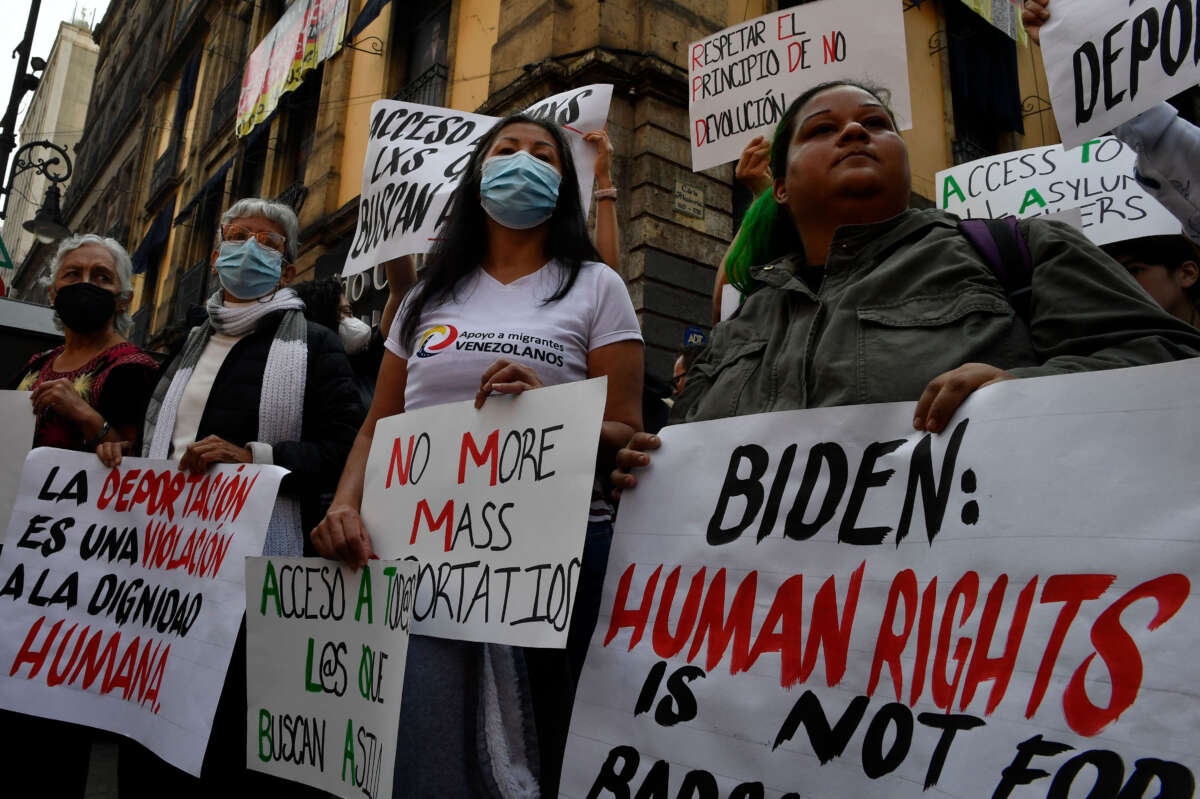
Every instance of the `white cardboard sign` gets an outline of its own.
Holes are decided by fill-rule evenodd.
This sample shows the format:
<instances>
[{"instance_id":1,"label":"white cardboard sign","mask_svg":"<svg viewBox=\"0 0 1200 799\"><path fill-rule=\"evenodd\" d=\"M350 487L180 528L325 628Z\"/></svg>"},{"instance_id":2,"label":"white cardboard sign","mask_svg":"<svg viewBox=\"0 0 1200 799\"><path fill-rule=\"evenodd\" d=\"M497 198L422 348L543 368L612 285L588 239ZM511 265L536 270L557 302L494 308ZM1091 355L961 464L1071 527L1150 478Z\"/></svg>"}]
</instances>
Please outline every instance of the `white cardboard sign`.
<instances>
[{"instance_id":1,"label":"white cardboard sign","mask_svg":"<svg viewBox=\"0 0 1200 799\"><path fill-rule=\"evenodd\" d=\"M668 796L857 798L1107 796L1190 797L1200 762L1194 734L1200 722L1200 624L1195 583L1200 574L1200 504L1192 469L1200 442L1200 369L1194 361L1122 370L1002 382L976 392L937 437L912 431L912 403L792 411L670 427L635 489L624 494L597 624L575 703L562 782L563 797Z\"/></svg>"},{"instance_id":2,"label":"white cardboard sign","mask_svg":"<svg viewBox=\"0 0 1200 799\"><path fill-rule=\"evenodd\" d=\"M911 110L902 8L899 3L882 3L877 0L822 0L758 17L728 28L688 46L689 125L693 171L699 171L738 159L745 145L758 134L770 138L789 104L809 88L827 81L849 78L865 80L888 90L901 129L911 128Z\"/></svg>"},{"instance_id":3,"label":"white cardboard sign","mask_svg":"<svg viewBox=\"0 0 1200 799\"><path fill-rule=\"evenodd\" d=\"M1098 245L1140 237L1181 233L1179 221L1135 181L1134 174L1136 155L1130 147L1110 136L1086 142L1081 148L1066 150L1060 145L1038 147L984 158L939 171L935 178L938 207L966 218L984 218L1048 216L1078 209L1084 234Z\"/></svg>"},{"instance_id":4,"label":"white cardboard sign","mask_svg":"<svg viewBox=\"0 0 1200 799\"><path fill-rule=\"evenodd\" d=\"M118 468L107 470L94 454L39 447L28 455L0 564L0 708L106 729L136 739L166 761L196 776L200 771L213 719L244 609L243 557L260 554L280 479L287 471L276 466L218 464L198 476L179 471L175 462L125 457Z\"/></svg>"},{"instance_id":5,"label":"white cardboard sign","mask_svg":"<svg viewBox=\"0 0 1200 799\"><path fill-rule=\"evenodd\" d=\"M419 563L412 610L416 634L525 646L564 647L575 600L607 385L606 377L528 391L517 397L492 396L478 412L470 401L428 407L378 421L365 473L362 515L377 554L386 558L415 558Z\"/></svg>"},{"instance_id":6,"label":"white cardboard sign","mask_svg":"<svg viewBox=\"0 0 1200 799\"><path fill-rule=\"evenodd\" d=\"M0 544L4 542L3 532L7 529L10 513L15 501L25 458L32 447L36 419L30 401L30 391L0 390L0 418L5 421L0 427L0 452L4 453L3 460L0 464Z\"/></svg>"},{"instance_id":7,"label":"white cardboard sign","mask_svg":"<svg viewBox=\"0 0 1200 799\"><path fill-rule=\"evenodd\" d=\"M314 558L246 558L247 656L247 767L309 785L347 799L391 797L416 563L373 560L357 571L335 562Z\"/></svg>"},{"instance_id":8,"label":"white cardboard sign","mask_svg":"<svg viewBox=\"0 0 1200 799\"><path fill-rule=\"evenodd\" d=\"M378 263L404 255L427 252L432 248L473 149L500 118L437 107L384 99L373 104L356 231L342 272L346 276L365 271ZM584 214L590 209L596 153L595 147L582 139L584 134L606 126L612 91L610 84L596 84L569 90L532 104L524 113L559 124L568 140L575 164Z\"/></svg>"},{"instance_id":9,"label":"white cardboard sign","mask_svg":"<svg viewBox=\"0 0 1200 799\"><path fill-rule=\"evenodd\" d=\"M1195 4L1180 0L1055 0L1040 37L1054 112L1064 145L1073 148L1111 129L1168 98L1200 82L1200 22Z\"/></svg>"}]
</instances>

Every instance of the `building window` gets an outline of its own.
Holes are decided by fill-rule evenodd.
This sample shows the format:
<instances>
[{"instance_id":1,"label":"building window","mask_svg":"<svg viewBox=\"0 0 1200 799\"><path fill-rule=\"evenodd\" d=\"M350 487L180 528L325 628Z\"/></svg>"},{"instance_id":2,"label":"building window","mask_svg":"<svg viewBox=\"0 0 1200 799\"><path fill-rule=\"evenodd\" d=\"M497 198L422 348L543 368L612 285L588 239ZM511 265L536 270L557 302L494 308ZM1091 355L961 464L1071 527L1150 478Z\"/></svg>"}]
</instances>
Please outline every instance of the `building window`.
<instances>
[{"instance_id":1,"label":"building window","mask_svg":"<svg viewBox=\"0 0 1200 799\"><path fill-rule=\"evenodd\" d=\"M396 44L390 56L394 81L392 91L394 98L410 102L439 106L445 104L448 72L446 57L449 39L450 17L450 3L443 0L417 0L401 8L393 3L392 41Z\"/></svg>"},{"instance_id":2,"label":"building window","mask_svg":"<svg viewBox=\"0 0 1200 799\"><path fill-rule=\"evenodd\" d=\"M945 9L955 133L952 149L955 163L962 163L1006 150L1008 134L1024 133L1015 42L958 0L946 0Z\"/></svg>"}]
</instances>

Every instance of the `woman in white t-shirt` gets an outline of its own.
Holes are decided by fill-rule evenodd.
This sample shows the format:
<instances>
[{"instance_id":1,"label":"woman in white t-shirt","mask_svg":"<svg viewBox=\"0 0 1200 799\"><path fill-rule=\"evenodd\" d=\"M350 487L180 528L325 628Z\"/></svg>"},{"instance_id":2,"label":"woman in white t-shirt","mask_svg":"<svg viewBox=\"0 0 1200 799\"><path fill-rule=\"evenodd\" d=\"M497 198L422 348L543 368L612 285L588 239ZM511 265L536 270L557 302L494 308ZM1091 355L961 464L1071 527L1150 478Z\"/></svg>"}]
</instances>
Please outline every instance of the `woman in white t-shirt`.
<instances>
[{"instance_id":1,"label":"woman in white t-shirt","mask_svg":"<svg viewBox=\"0 0 1200 799\"><path fill-rule=\"evenodd\" d=\"M554 124L519 115L502 120L486 134L470 159L441 234L419 282L405 299L387 340L372 407L349 456L330 510L311 536L316 549L325 556L361 566L372 554L371 540L359 514L365 465L376 420L407 410L472 398L479 408L491 393L518 394L529 389L605 375L608 379L607 400L598 457L602 468L641 426L642 339L632 304L620 275L603 265L588 235L572 156L563 134ZM569 672L563 650L529 650L417 636L410 640L403 697L394 796L532 796L555 793L570 705Z\"/></svg>"}]
</instances>

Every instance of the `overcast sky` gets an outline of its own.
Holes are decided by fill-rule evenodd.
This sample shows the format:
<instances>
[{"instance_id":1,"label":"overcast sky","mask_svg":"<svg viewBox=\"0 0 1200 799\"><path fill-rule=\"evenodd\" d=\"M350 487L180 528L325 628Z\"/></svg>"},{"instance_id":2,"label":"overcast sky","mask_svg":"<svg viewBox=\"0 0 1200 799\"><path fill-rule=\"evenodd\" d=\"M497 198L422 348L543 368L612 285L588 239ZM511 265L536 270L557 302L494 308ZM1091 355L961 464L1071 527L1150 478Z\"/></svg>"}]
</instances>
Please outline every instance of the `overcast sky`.
<instances>
[{"instance_id":1,"label":"overcast sky","mask_svg":"<svg viewBox=\"0 0 1200 799\"><path fill-rule=\"evenodd\" d=\"M42 0L36 26L33 46L29 55L48 59L60 21L71 21L74 14L99 24L110 0ZM29 0L4 0L4 22L0 26L0 118L7 108L17 65L13 52L23 38L30 7ZM17 130L32 97L32 93L25 93L21 103L21 113L18 117ZM53 139L53 132L47 131L41 138Z\"/></svg>"}]
</instances>

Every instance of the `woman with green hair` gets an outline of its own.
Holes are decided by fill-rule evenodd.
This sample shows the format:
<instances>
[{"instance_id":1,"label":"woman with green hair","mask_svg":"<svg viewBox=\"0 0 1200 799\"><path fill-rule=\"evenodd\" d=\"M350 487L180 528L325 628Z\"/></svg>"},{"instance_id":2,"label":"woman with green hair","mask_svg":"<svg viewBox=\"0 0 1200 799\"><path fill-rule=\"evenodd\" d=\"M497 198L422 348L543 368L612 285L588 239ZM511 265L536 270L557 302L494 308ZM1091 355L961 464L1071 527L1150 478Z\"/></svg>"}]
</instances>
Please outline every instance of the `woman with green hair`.
<instances>
[{"instance_id":1,"label":"woman with green hair","mask_svg":"<svg viewBox=\"0 0 1200 799\"><path fill-rule=\"evenodd\" d=\"M1200 355L1200 333L1157 307L1124 269L1069 226L1036 218L1017 223L1032 272L1030 313L1017 313L990 262L961 232L958 218L936 209L910 209L911 183L907 149L881 91L855 82L841 81L814 86L790 105L776 131L769 157L774 186L751 206L726 261L729 282L747 296L736 316L714 327L708 348L687 372L686 386L673 409L672 420L688 422L779 410L882 402L915 401L915 428L939 434L972 391L999 380L1141 365ZM618 491L635 485L634 468L650 463L645 451L657 448L658 438L639 433L618 455L612 482Z\"/></svg>"}]
</instances>

